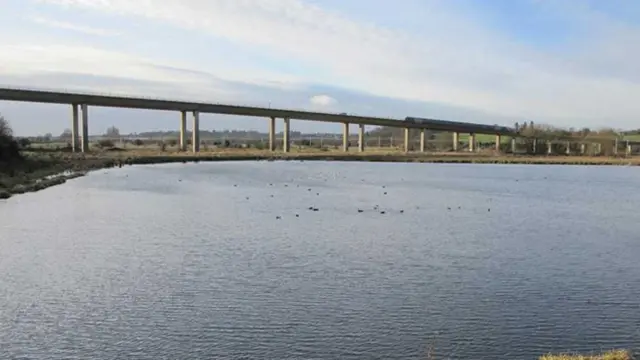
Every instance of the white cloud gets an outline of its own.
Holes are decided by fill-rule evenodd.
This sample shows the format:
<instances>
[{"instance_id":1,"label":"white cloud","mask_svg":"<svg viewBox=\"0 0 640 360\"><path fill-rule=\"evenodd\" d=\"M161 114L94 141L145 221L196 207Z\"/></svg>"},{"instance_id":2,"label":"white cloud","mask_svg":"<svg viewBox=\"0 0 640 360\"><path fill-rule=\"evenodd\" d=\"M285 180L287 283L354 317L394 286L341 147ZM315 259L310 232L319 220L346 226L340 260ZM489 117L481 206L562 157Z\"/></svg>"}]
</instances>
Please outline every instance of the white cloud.
<instances>
[{"instance_id":1,"label":"white cloud","mask_svg":"<svg viewBox=\"0 0 640 360\"><path fill-rule=\"evenodd\" d=\"M412 34L350 19L344 15L301 0L155 0L136 1L126 0L39 0L48 3L91 9L112 14L141 17L204 33L256 48L263 52L323 68L330 76L321 75L307 80L348 86L378 95L472 107L511 116L526 116L536 119L557 119L566 118L605 122L625 120L631 122L640 111L640 103L635 99L640 92L639 76L630 76L638 69L632 62L640 52L639 34L639 29L621 25L586 8L571 8L572 13L563 15L580 25L593 24L594 32L585 28L586 39L595 39L587 46L580 42L572 43L563 54L553 54L520 45L481 26L458 12L450 2L430 1L420 8L422 21L420 33ZM166 78L166 74L160 74L123 54L105 56L101 63L118 70L118 75L142 78ZM226 69L228 76L240 79L254 78L222 62L219 68ZM31 65L58 69L67 65L57 63L54 67L34 59ZM260 78L275 81L282 73L263 74ZM95 54L90 50L83 55L92 58ZM90 64L84 63L87 67L106 73ZM549 6L554 2L540 2L541 6ZM569 6L572 2L562 2L563 6Z\"/></svg>"},{"instance_id":2,"label":"white cloud","mask_svg":"<svg viewBox=\"0 0 640 360\"><path fill-rule=\"evenodd\" d=\"M117 36L121 34L115 31L93 27L91 27L65 22L55 20L40 16L31 16L27 18L36 23L44 25L55 28L70 30L91 35L104 36Z\"/></svg>"},{"instance_id":3,"label":"white cloud","mask_svg":"<svg viewBox=\"0 0 640 360\"><path fill-rule=\"evenodd\" d=\"M334 98L328 95L314 95L316 96L312 96L309 100L311 104L311 105L321 107L329 107L334 105L337 104L337 100Z\"/></svg>"},{"instance_id":4,"label":"white cloud","mask_svg":"<svg viewBox=\"0 0 640 360\"><path fill-rule=\"evenodd\" d=\"M62 74L107 77L124 80L131 80L128 86L117 85L94 87L66 82L62 85L57 85L58 89L69 91L96 91L102 93L148 96L165 96L178 99L188 99L192 101L225 102L236 102L240 97L228 85L230 81L242 84L262 86L276 86L287 89L296 89L300 82L294 77L283 74L271 73L239 67L235 68L230 65L213 61L208 64L217 72L210 73L205 69L195 69L188 64L144 57L121 52L104 50L96 47L72 45L52 45L12 44L0 44L0 81L4 85L30 87L29 79L35 76ZM136 88L135 81L159 83L158 89L164 88L171 89L160 94L148 92L148 88L142 87ZM266 105L250 103L246 105Z\"/></svg>"}]
</instances>

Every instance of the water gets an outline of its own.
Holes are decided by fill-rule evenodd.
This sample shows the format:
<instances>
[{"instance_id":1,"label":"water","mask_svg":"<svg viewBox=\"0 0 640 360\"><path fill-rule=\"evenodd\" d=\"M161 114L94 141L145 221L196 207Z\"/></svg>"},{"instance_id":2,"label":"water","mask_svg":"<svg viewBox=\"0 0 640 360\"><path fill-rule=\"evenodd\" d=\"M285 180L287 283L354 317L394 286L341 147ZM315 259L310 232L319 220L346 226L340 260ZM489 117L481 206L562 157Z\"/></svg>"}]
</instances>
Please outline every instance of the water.
<instances>
[{"instance_id":1,"label":"water","mask_svg":"<svg viewBox=\"0 0 640 360\"><path fill-rule=\"evenodd\" d=\"M531 359L550 351L594 351L613 348L639 348L640 337L640 223L638 214L640 171L631 167L598 167L389 164L300 162L232 162L132 167L99 171L40 192L18 196L0 204L0 359L196 359L424 359L429 348L433 348L437 359Z\"/></svg>"}]
</instances>

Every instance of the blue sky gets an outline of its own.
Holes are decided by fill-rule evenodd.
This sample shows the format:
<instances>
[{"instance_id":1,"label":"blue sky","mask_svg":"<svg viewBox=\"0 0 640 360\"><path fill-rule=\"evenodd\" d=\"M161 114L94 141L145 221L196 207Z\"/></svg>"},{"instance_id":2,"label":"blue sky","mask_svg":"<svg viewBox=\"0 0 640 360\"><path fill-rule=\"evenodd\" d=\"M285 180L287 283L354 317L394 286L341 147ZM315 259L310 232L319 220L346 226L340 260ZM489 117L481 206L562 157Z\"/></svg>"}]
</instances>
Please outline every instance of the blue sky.
<instances>
[{"instance_id":1,"label":"blue sky","mask_svg":"<svg viewBox=\"0 0 640 360\"><path fill-rule=\"evenodd\" d=\"M633 0L403 0L395 2L375 0L0 0L0 85L133 95L362 114L403 118L408 115L507 125L526 120L566 127L591 127L640 128L640 67L636 64L640 51L640 2ZM59 133L69 125L70 109L66 106L0 102L0 112L10 121L17 134ZM177 128L179 113L91 108L90 132L101 133L112 124L127 132ZM206 115L201 122L204 129L266 129L266 120ZM299 121L292 124L294 131L340 131L340 126Z\"/></svg>"}]
</instances>

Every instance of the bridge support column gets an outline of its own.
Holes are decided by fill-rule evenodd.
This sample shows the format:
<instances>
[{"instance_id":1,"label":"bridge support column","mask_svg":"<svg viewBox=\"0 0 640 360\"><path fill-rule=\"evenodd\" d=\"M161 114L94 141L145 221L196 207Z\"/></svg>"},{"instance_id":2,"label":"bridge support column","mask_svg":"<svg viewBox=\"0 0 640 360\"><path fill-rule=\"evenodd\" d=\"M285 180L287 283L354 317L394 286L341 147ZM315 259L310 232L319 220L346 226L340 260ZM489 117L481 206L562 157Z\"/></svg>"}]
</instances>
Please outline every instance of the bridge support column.
<instances>
[{"instance_id":1,"label":"bridge support column","mask_svg":"<svg viewBox=\"0 0 640 360\"><path fill-rule=\"evenodd\" d=\"M582 155L584 155L586 151L586 145L585 143L581 143L580 146L580 151Z\"/></svg>"},{"instance_id":2,"label":"bridge support column","mask_svg":"<svg viewBox=\"0 0 640 360\"><path fill-rule=\"evenodd\" d=\"M453 141L452 139L453 144L452 148L455 153L458 149L459 138L459 134L458 132L454 132L453 135Z\"/></svg>"},{"instance_id":3,"label":"bridge support column","mask_svg":"<svg viewBox=\"0 0 640 360\"><path fill-rule=\"evenodd\" d=\"M85 153L89 151L89 146L88 123L88 105L84 104L82 106L81 104L82 118L81 133L82 131L81 140L81 152Z\"/></svg>"},{"instance_id":4,"label":"bridge support column","mask_svg":"<svg viewBox=\"0 0 640 360\"><path fill-rule=\"evenodd\" d=\"M571 153L571 143L568 141L567 140L566 147L566 155L570 155Z\"/></svg>"},{"instance_id":5,"label":"bridge support column","mask_svg":"<svg viewBox=\"0 0 640 360\"><path fill-rule=\"evenodd\" d=\"M404 152L407 153L410 151L409 134L409 128L404 128Z\"/></svg>"},{"instance_id":6,"label":"bridge support column","mask_svg":"<svg viewBox=\"0 0 640 360\"><path fill-rule=\"evenodd\" d=\"M275 130L276 126L275 117L270 117L269 122L269 139L268 137L269 149L271 152L275 151Z\"/></svg>"},{"instance_id":7,"label":"bridge support column","mask_svg":"<svg viewBox=\"0 0 640 360\"><path fill-rule=\"evenodd\" d=\"M197 111L193 111L193 115L192 138L192 151L195 153L199 152L200 148L199 126L199 112Z\"/></svg>"},{"instance_id":8,"label":"bridge support column","mask_svg":"<svg viewBox=\"0 0 640 360\"><path fill-rule=\"evenodd\" d=\"M626 155L630 156L632 152L632 148L630 144L629 145L629 141L627 141L626 144Z\"/></svg>"},{"instance_id":9,"label":"bridge support column","mask_svg":"<svg viewBox=\"0 0 640 360\"><path fill-rule=\"evenodd\" d=\"M495 146L495 150L498 152L500 152L501 147L501 135L496 135Z\"/></svg>"},{"instance_id":10,"label":"bridge support column","mask_svg":"<svg viewBox=\"0 0 640 360\"><path fill-rule=\"evenodd\" d=\"M364 140L365 128L365 124L359 124L358 137L358 144L359 152L364 152L365 145Z\"/></svg>"},{"instance_id":11,"label":"bridge support column","mask_svg":"<svg viewBox=\"0 0 640 360\"><path fill-rule=\"evenodd\" d=\"M283 151L287 154L290 150L290 141L289 137L290 133L290 119L288 118L284 118L283 140Z\"/></svg>"},{"instance_id":12,"label":"bridge support column","mask_svg":"<svg viewBox=\"0 0 640 360\"><path fill-rule=\"evenodd\" d=\"M470 133L469 136L469 151L471 152L475 152L475 135L474 133Z\"/></svg>"},{"instance_id":13,"label":"bridge support column","mask_svg":"<svg viewBox=\"0 0 640 360\"><path fill-rule=\"evenodd\" d=\"M79 109L78 104L72 104L72 117L71 136L71 140L72 152L80 152L80 141L78 132L79 130Z\"/></svg>"},{"instance_id":14,"label":"bridge support column","mask_svg":"<svg viewBox=\"0 0 640 360\"><path fill-rule=\"evenodd\" d=\"M547 154L550 155L551 155L553 151L552 146L552 145L551 141L547 141Z\"/></svg>"},{"instance_id":15,"label":"bridge support column","mask_svg":"<svg viewBox=\"0 0 640 360\"><path fill-rule=\"evenodd\" d=\"M618 141L617 137L614 141L613 150L613 155L618 155Z\"/></svg>"},{"instance_id":16,"label":"bridge support column","mask_svg":"<svg viewBox=\"0 0 640 360\"><path fill-rule=\"evenodd\" d=\"M516 139L517 138L513 137L511 139L511 153L514 154L516 153Z\"/></svg>"},{"instance_id":17,"label":"bridge support column","mask_svg":"<svg viewBox=\"0 0 640 360\"><path fill-rule=\"evenodd\" d=\"M187 112L185 111L181 111L180 128L179 141L180 151L186 151L187 149Z\"/></svg>"},{"instance_id":18,"label":"bridge support column","mask_svg":"<svg viewBox=\"0 0 640 360\"><path fill-rule=\"evenodd\" d=\"M420 130L420 152L423 153L425 152L426 142L425 133L425 129L423 128L421 129Z\"/></svg>"},{"instance_id":19,"label":"bridge support column","mask_svg":"<svg viewBox=\"0 0 640 360\"><path fill-rule=\"evenodd\" d=\"M344 152L348 152L349 150L349 123L345 122L344 124L343 122L343 143L342 147Z\"/></svg>"}]
</instances>

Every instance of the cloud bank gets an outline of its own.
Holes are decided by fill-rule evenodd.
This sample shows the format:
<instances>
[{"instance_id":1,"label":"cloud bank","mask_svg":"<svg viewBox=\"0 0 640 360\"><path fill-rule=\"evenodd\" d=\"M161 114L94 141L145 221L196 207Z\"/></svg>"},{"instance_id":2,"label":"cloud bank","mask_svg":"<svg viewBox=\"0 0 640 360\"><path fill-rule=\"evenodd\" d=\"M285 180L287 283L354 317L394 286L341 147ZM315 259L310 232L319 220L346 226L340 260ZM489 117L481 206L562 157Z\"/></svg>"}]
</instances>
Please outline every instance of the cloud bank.
<instances>
[{"instance_id":1,"label":"cloud bank","mask_svg":"<svg viewBox=\"0 0 640 360\"><path fill-rule=\"evenodd\" d=\"M500 27L496 9L481 9L477 3L466 1L409 1L397 4L371 0L365 10L355 13L322 1L284 0L186 0L179 2L171 0L37 0L41 13L60 11L95 15L96 26L90 28L51 17L35 17L40 24L96 36L100 40L88 41L60 35L53 41L26 36L0 35L0 70L0 82L42 84L34 80L53 74L70 74L132 80L127 87L108 87L101 90L149 94L149 84L153 82L156 96L170 92L176 97L208 101L225 101L259 105L270 102L268 90L302 94L315 87L324 87L406 102L425 104L422 116L447 117L442 108L458 108L462 112L476 115L478 121L487 123L487 114L497 119L528 119L565 126L633 126L640 111L640 70L635 60L640 53L640 30L636 17L623 18L640 7L627 2L619 2L628 8L622 13L596 6L590 1L516 1L504 16L517 17L516 6L528 6L526 16L535 16L563 25L553 34L535 33L537 42ZM336 93L316 93L307 101L301 99L294 107L330 106L338 111L350 104L328 100L341 97ZM120 44L109 41L109 35L125 33ZM262 88L266 94L258 96L246 88ZM145 40L166 46L153 48ZM109 28L109 22L121 24L119 28ZM147 27L154 29L155 33L140 30Z\"/></svg>"}]
</instances>

